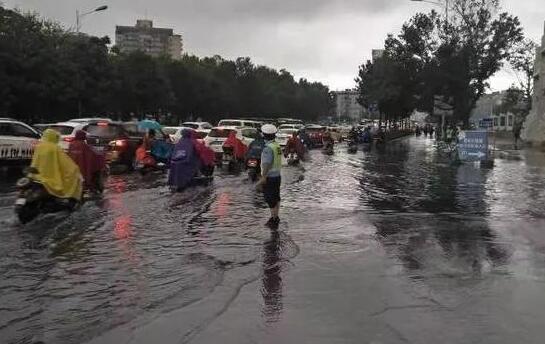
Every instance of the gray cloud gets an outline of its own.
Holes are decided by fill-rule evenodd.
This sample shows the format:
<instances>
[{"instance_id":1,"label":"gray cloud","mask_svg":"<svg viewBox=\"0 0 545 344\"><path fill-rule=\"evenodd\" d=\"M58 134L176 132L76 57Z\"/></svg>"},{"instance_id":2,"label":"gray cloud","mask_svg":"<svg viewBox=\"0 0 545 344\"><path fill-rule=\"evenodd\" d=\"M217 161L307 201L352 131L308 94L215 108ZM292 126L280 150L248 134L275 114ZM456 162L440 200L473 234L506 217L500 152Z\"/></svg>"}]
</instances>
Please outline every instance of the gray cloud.
<instances>
[{"instance_id":1,"label":"gray cloud","mask_svg":"<svg viewBox=\"0 0 545 344\"><path fill-rule=\"evenodd\" d=\"M400 0L179 0L3 0L5 6L37 11L47 18L58 20L68 26L73 26L76 7L83 10L106 4L110 7L106 12L88 16L83 23L83 31L93 34L114 36L115 25L133 25L138 18L147 17L154 20L156 26L173 28L184 37L185 49L189 53L201 56L218 54L228 58L250 56L256 63L268 65L275 68L286 68L297 76L324 82L334 89L353 87L359 64L370 57L371 48L382 47L386 34L398 32L403 22L416 12L429 10L432 5ZM542 37L545 9L542 5L542 0L503 0L504 8L519 16L529 36L537 41ZM494 89L508 86L513 78L512 74L502 73L493 80Z\"/></svg>"}]
</instances>

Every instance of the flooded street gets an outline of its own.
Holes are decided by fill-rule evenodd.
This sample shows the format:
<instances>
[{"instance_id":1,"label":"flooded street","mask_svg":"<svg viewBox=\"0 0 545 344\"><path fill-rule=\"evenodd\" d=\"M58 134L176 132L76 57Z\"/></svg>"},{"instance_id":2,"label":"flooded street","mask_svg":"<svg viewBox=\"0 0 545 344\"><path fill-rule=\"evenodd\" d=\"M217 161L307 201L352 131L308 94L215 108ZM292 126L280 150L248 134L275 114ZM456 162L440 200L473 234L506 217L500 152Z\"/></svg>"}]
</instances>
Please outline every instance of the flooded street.
<instances>
[{"instance_id":1,"label":"flooded street","mask_svg":"<svg viewBox=\"0 0 545 344\"><path fill-rule=\"evenodd\" d=\"M349 155L341 144L333 157L314 150L308 163L283 169L281 221L279 232L272 232L263 225L269 216L266 205L244 174L232 177L218 172L212 185L172 195L166 185L166 175L142 177L138 174L111 176L103 200L88 202L73 215L47 215L25 226L18 225L13 212L14 196L13 181L2 181L0 199L0 342L9 343L166 343L437 343L542 343L545 308L545 154L531 151L513 152L515 159L497 159L494 169L483 169L470 165L454 166L438 151L433 140L413 137L391 142L385 149Z\"/></svg>"}]
</instances>

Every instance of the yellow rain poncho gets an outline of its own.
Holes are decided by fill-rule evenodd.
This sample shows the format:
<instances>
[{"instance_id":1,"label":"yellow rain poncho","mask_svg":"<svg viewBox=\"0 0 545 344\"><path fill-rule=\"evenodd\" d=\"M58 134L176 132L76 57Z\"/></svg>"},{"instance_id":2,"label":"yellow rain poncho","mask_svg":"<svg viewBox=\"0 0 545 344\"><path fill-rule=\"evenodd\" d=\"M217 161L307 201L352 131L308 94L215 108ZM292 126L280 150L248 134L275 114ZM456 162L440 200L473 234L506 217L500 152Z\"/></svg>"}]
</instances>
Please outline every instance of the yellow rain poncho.
<instances>
[{"instance_id":1,"label":"yellow rain poncho","mask_svg":"<svg viewBox=\"0 0 545 344\"><path fill-rule=\"evenodd\" d=\"M34 150L31 166L39 171L37 174L32 175L32 178L40 182L51 195L61 198L71 198L79 200L82 198L82 177L79 168L67 154L58 145L60 135L55 131L47 128L44 132L41 140Z\"/></svg>"}]
</instances>

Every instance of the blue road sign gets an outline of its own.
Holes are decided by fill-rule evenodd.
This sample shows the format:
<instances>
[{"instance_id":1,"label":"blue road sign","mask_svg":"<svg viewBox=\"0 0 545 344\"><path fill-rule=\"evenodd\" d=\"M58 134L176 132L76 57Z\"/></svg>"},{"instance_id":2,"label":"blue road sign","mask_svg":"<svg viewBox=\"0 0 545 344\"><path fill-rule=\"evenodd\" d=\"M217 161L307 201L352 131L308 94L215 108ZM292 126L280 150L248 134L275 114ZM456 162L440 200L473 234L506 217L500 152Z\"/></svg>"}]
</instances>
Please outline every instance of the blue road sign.
<instances>
[{"instance_id":1,"label":"blue road sign","mask_svg":"<svg viewBox=\"0 0 545 344\"><path fill-rule=\"evenodd\" d=\"M489 155L488 152L488 131L462 131L458 137L458 149L459 159L463 161L479 161L488 160Z\"/></svg>"}]
</instances>

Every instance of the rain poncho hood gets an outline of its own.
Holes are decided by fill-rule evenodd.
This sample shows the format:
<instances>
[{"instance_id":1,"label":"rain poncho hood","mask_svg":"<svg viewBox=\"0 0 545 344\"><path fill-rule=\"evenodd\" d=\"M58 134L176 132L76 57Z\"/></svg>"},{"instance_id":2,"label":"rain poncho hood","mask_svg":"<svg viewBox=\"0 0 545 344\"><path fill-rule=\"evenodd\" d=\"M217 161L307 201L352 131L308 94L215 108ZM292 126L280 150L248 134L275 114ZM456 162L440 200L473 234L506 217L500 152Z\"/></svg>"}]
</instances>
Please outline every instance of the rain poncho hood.
<instances>
[{"instance_id":1,"label":"rain poncho hood","mask_svg":"<svg viewBox=\"0 0 545 344\"><path fill-rule=\"evenodd\" d=\"M31 167L38 170L38 174L32 175L32 178L41 183L51 195L61 198L71 198L80 200L82 196L82 177L78 166L58 145L60 134L53 130L47 128L44 132L40 143L36 146L32 160Z\"/></svg>"},{"instance_id":2,"label":"rain poncho hood","mask_svg":"<svg viewBox=\"0 0 545 344\"><path fill-rule=\"evenodd\" d=\"M192 139L190 135L184 135L175 146L170 163L170 168L168 180L169 185L178 189L186 187L198 173L200 166L200 162Z\"/></svg>"},{"instance_id":3,"label":"rain poncho hood","mask_svg":"<svg viewBox=\"0 0 545 344\"><path fill-rule=\"evenodd\" d=\"M67 153L78 166L83 177L86 187L90 189L94 189L93 180L93 176L98 172L102 171L105 167L105 159L104 155L96 152L88 145L84 142L86 138L86 133L82 131L77 131L75 137L75 141L71 142Z\"/></svg>"},{"instance_id":4,"label":"rain poncho hood","mask_svg":"<svg viewBox=\"0 0 545 344\"><path fill-rule=\"evenodd\" d=\"M201 163L205 166L214 166L215 162L215 154L213 150L205 145L205 144L197 139L197 134L195 131L191 131L191 139L194 145L196 151L200 159Z\"/></svg>"},{"instance_id":5,"label":"rain poncho hood","mask_svg":"<svg viewBox=\"0 0 545 344\"><path fill-rule=\"evenodd\" d=\"M246 154L247 150L247 148L245 144L240 140L236 137L236 133L233 131L231 131L226 141L224 142L223 147L232 147L233 149L233 153L236 159L243 160Z\"/></svg>"},{"instance_id":6,"label":"rain poncho hood","mask_svg":"<svg viewBox=\"0 0 545 344\"><path fill-rule=\"evenodd\" d=\"M264 139L260 134L260 136L250 143L249 148L248 146L247 158L249 158L260 159L261 157L262 152L266 144Z\"/></svg>"},{"instance_id":7,"label":"rain poncho hood","mask_svg":"<svg viewBox=\"0 0 545 344\"><path fill-rule=\"evenodd\" d=\"M148 167L154 167L158 164L157 163L153 157L146 149L145 145L143 144L136 149L135 154L136 161L141 164Z\"/></svg>"},{"instance_id":8,"label":"rain poncho hood","mask_svg":"<svg viewBox=\"0 0 545 344\"><path fill-rule=\"evenodd\" d=\"M167 162L170 160L173 150L174 146L172 143L164 141L165 140L154 140L152 144L151 145L151 154L155 159L156 160L162 162Z\"/></svg>"}]
</instances>

